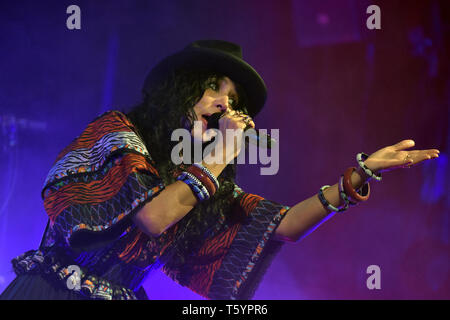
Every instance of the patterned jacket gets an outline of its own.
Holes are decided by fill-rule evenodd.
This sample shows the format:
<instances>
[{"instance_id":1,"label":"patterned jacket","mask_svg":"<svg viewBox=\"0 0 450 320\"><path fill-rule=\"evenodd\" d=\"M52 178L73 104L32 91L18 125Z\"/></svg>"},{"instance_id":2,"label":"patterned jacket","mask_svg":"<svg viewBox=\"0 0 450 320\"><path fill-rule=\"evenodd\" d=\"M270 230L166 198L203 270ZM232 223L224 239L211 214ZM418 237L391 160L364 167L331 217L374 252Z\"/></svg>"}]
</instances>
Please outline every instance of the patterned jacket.
<instances>
[{"instance_id":1,"label":"patterned jacket","mask_svg":"<svg viewBox=\"0 0 450 320\"><path fill-rule=\"evenodd\" d=\"M69 289L94 299L136 299L136 293L151 270L162 266L161 258L177 241L177 223L158 237L148 236L134 225L130 217L166 188L154 165L151 155L143 142L136 134L134 126L122 112L110 111L99 116L69 145L59 154L45 181L42 194L49 221L41 246L38 250L31 250L13 260L14 269L18 274L26 272L42 272ZM193 272L185 285L197 293L209 299L250 299L266 269L283 243L271 239L277 226L290 208L256 195L247 193L235 184L231 209L243 218L231 221L218 221L214 232L205 237L198 251L188 257L186 262L192 267ZM176 281L179 271L163 266L163 271Z\"/></svg>"}]
</instances>

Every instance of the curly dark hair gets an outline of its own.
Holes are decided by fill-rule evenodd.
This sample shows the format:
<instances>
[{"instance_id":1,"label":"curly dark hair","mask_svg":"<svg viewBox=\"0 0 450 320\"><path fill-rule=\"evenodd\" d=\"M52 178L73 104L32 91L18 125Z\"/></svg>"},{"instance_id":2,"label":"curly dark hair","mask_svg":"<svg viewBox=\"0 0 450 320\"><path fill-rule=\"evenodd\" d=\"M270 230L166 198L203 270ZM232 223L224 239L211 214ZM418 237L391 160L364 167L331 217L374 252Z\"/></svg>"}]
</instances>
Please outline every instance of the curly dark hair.
<instances>
[{"instance_id":1,"label":"curly dark hair","mask_svg":"<svg viewBox=\"0 0 450 320\"><path fill-rule=\"evenodd\" d=\"M171 160L171 151L178 141L171 141L171 135L174 129L185 127L187 122L192 127L193 121L197 120L193 107L201 98L209 83L221 79L225 75L209 70L196 68L196 69L183 68L174 71L152 88L150 92L144 95L143 102L133 107L130 111L125 113L137 129L139 135L146 145L158 171L165 185L169 185L176 181L177 173L181 172L185 165L175 165ZM182 219L178 222L177 241L164 260L167 268L180 271L176 280L184 285L192 271L186 263L186 258L198 249L204 238L213 228L219 219L227 220L227 212L230 208L230 198L233 192L236 173L236 164L229 163L218 178L220 187L210 199L199 203ZM235 82L236 89L239 97L239 105L232 108L246 112L247 98L241 86Z\"/></svg>"}]
</instances>

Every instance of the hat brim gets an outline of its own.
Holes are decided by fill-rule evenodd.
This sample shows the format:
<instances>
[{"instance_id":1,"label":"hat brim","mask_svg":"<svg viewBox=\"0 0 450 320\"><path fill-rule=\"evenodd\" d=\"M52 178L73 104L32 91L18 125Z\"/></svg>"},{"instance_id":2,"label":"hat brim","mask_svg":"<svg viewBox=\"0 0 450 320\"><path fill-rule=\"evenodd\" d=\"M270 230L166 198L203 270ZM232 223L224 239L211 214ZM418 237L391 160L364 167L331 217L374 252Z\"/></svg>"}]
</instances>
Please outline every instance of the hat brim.
<instances>
[{"instance_id":1,"label":"hat brim","mask_svg":"<svg viewBox=\"0 0 450 320\"><path fill-rule=\"evenodd\" d=\"M267 96L267 89L263 80L253 67L241 59L232 55L214 49L193 47L184 49L184 50L169 56L160 61L150 72L147 77L144 84L144 91L152 86L159 80L167 76L171 71L185 66L194 68L197 67L210 69L222 73L242 86L247 95L249 104L247 109L251 117L255 117L264 106Z\"/></svg>"}]
</instances>

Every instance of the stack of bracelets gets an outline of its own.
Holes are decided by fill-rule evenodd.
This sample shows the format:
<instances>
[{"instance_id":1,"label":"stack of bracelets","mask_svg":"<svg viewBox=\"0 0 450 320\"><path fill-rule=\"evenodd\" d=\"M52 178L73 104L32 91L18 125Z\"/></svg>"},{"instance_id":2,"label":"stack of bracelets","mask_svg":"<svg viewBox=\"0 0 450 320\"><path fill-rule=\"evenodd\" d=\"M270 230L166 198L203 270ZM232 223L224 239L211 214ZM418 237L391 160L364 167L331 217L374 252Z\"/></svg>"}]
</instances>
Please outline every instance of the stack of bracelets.
<instances>
[{"instance_id":1,"label":"stack of bracelets","mask_svg":"<svg viewBox=\"0 0 450 320\"><path fill-rule=\"evenodd\" d=\"M200 202L207 200L219 189L219 183L216 177L205 167L198 163L194 163L194 164L188 167L182 172L178 175L177 180L180 180L187 184L191 189L196 197Z\"/></svg>"},{"instance_id":2,"label":"stack of bracelets","mask_svg":"<svg viewBox=\"0 0 450 320\"><path fill-rule=\"evenodd\" d=\"M333 212L338 212L340 213L346 211L350 206L354 206L360 202L366 201L369 197L370 191L370 186L368 182L371 178L381 182L381 174L377 174L371 171L363 162L368 158L368 155L364 153L359 153L356 158L358 164L368 177L368 178L361 188L355 190L351 182L351 174L357 169L354 167L349 167L340 178L338 186L339 186L339 193L342 200L344 204L339 207L335 207L328 202L324 196L323 191L330 187L329 185L322 186L318 193L318 197L324 207Z\"/></svg>"}]
</instances>

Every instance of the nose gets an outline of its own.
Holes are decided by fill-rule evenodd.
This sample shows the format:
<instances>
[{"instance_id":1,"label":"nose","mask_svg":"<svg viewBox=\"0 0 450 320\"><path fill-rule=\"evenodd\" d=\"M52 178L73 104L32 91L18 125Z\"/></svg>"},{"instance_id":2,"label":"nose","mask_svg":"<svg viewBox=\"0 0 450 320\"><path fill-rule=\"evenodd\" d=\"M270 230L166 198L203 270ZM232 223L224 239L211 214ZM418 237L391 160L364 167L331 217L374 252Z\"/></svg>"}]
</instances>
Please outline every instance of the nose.
<instances>
[{"instance_id":1,"label":"nose","mask_svg":"<svg viewBox=\"0 0 450 320\"><path fill-rule=\"evenodd\" d=\"M228 100L228 96L224 95L216 100L215 105L216 107L220 109L221 112L227 111L230 107Z\"/></svg>"}]
</instances>

